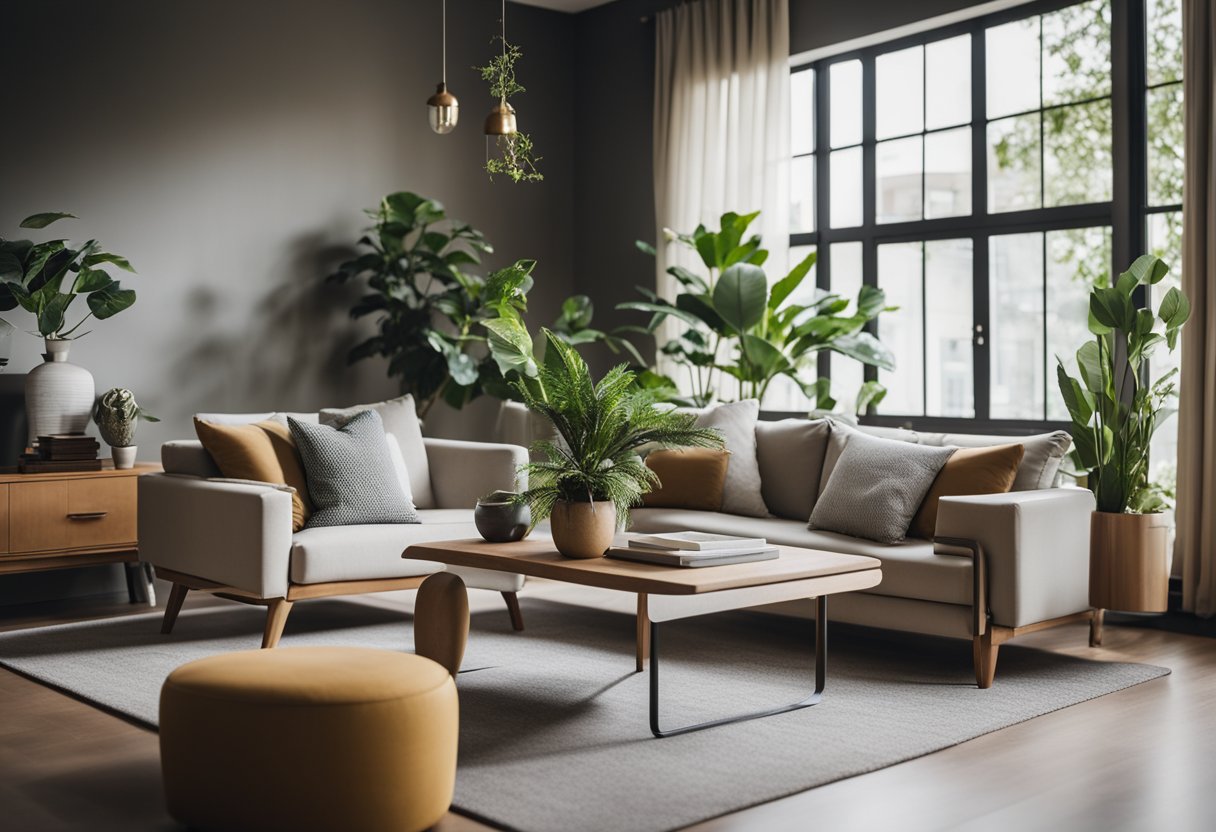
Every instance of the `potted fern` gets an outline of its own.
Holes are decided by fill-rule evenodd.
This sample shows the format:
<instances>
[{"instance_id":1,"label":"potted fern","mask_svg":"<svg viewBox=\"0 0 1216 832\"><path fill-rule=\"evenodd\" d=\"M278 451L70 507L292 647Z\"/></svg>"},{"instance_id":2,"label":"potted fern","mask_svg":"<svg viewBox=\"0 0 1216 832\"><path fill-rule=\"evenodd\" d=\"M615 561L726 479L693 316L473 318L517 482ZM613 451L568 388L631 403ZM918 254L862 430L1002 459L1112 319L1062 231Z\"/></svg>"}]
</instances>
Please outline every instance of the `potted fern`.
<instances>
[{"instance_id":1,"label":"potted fern","mask_svg":"<svg viewBox=\"0 0 1216 832\"><path fill-rule=\"evenodd\" d=\"M555 546L562 555L575 558L602 557L610 547L617 528L627 526L629 509L640 502L642 495L658 484L656 476L642 461L637 451L644 446L721 448L723 443L717 430L694 427L694 416L654 407L654 397L635 386L633 373L621 365L611 370L597 383L576 351L553 332L545 328L546 359L535 375L514 381L527 407L553 424L557 439L537 441L533 447L536 461L520 467L529 477L530 487L518 498L529 506L534 524L549 518Z\"/></svg>"},{"instance_id":2,"label":"potted fern","mask_svg":"<svg viewBox=\"0 0 1216 832\"><path fill-rule=\"evenodd\" d=\"M1088 472L1088 484L1095 494L1096 508L1091 523L1090 603L1095 607L1158 613L1166 609L1168 572L1167 529L1162 513L1168 506L1169 492L1149 480L1149 443L1160 422L1175 412L1168 407L1176 395L1175 368L1153 380L1148 376L1149 358L1163 347L1170 353L1176 349L1180 332L1190 314L1190 302L1177 287L1164 292L1157 309L1137 304L1137 288L1157 286L1168 272L1168 266L1156 256L1143 255L1110 287L1095 287L1090 294L1089 329L1094 337L1076 352L1079 379L1072 377L1057 356L1059 388L1072 420L1073 460L1081 471Z\"/></svg>"}]
</instances>

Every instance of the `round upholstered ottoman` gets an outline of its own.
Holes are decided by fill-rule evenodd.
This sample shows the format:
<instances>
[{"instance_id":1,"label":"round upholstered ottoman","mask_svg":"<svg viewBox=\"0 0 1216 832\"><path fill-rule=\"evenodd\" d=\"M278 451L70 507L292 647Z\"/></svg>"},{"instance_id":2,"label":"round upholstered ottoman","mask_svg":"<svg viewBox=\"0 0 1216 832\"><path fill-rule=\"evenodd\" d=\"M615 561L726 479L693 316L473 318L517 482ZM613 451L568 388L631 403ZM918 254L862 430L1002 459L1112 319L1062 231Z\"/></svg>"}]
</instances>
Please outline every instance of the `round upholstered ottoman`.
<instances>
[{"instance_id":1,"label":"round upholstered ottoman","mask_svg":"<svg viewBox=\"0 0 1216 832\"><path fill-rule=\"evenodd\" d=\"M167 806L174 819L200 830L318 830L352 832L367 830L423 830L435 824L449 808L455 780L458 732L457 692L449 672L432 660L419 656L372 649L325 647L247 651L216 656L189 663L172 672L162 687L160 706L160 746Z\"/></svg>"}]
</instances>

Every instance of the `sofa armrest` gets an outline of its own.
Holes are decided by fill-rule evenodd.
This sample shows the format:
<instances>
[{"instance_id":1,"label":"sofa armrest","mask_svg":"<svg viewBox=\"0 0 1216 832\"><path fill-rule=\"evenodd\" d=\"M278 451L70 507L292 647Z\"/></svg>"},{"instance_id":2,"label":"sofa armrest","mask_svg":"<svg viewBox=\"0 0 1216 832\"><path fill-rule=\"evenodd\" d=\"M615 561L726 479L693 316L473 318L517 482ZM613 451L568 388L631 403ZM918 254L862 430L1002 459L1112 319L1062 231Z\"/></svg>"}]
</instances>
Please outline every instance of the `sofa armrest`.
<instances>
[{"instance_id":1,"label":"sofa armrest","mask_svg":"<svg viewBox=\"0 0 1216 832\"><path fill-rule=\"evenodd\" d=\"M140 559L153 565L256 594L264 599L286 596L292 541L291 491L277 485L213 480L173 474L150 474L138 478L138 523Z\"/></svg>"},{"instance_id":2,"label":"sofa armrest","mask_svg":"<svg viewBox=\"0 0 1216 832\"><path fill-rule=\"evenodd\" d=\"M436 508L473 508L479 498L494 490L521 490L526 488L526 478L516 470L529 459L526 449L516 445L429 438L424 438Z\"/></svg>"},{"instance_id":3,"label":"sofa armrest","mask_svg":"<svg viewBox=\"0 0 1216 832\"><path fill-rule=\"evenodd\" d=\"M1096 505L1092 492L1078 488L1055 488L990 495L941 497L935 534L939 538L956 538L978 542L986 555L988 605L993 625L1017 627L1089 610L1088 592L1090 516Z\"/></svg>"}]
</instances>

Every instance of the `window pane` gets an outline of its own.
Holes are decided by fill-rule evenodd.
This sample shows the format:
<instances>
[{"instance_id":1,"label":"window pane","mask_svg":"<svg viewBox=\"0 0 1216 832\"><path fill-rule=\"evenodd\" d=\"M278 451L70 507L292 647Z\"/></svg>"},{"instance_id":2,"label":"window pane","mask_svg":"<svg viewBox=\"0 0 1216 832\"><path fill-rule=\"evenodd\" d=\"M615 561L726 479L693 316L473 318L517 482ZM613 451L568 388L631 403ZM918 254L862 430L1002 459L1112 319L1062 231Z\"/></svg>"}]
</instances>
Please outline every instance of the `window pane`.
<instances>
[{"instance_id":1,"label":"window pane","mask_svg":"<svg viewBox=\"0 0 1216 832\"><path fill-rule=\"evenodd\" d=\"M1147 81L1151 85L1182 79L1182 23L1181 0L1147 0Z\"/></svg>"},{"instance_id":2,"label":"window pane","mask_svg":"<svg viewBox=\"0 0 1216 832\"><path fill-rule=\"evenodd\" d=\"M925 48L925 129L933 129L967 123L971 120L971 35L965 35L929 44Z\"/></svg>"},{"instance_id":3,"label":"window pane","mask_svg":"<svg viewBox=\"0 0 1216 832\"><path fill-rule=\"evenodd\" d=\"M833 228L860 226L862 222L862 152L860 147L831 152L829 163L830 167L830 219Z\"/></svg>"},{"instance_id":4,"label":"window pane","mask_svg":"<svg viewBox=\"0 0 1216 832\"><path fill-rule=\"evenodd\" d=\"M1111 132L1111 104L1109 99L1044 111L1044 203L1046 207L1110 201L1112 185Z\"/></svg>"},{"instance_id":5,"label":"window pane","mask_svg":"<svg viewBox=\"0 0 1216 832\"><path fill-rule=\"evenodd\" d=\"M1095 285L1110 286L1111 230L1108 226L1051 231L1046 233L1046 291L1050 301L1046 309L1046 338L1047 418L1067 421L1069 415L1060 395L1056 378L1057 356L1063 361L1066 369L1075 378L1077 374L1075 355L1078 348L1092 337L1088 329L1089 293Z\"/></svg>"},{"instance_id":6,"label":"window pane","mask_svg":"<svg viewBox=\"0 0 1216 832\"><path fill-rule=\"evenodd\" d=\"M814 200L815 196L815 155L796 158L791 162L790 171L791 179L790 186L791 208L790 213L791 233L808 232L815 230Z\"/></svg>"},{"instance_id":7,"label":"window pane","mask_svg":"<svg viewBox=\"0 0 1216 832\"><path fill-rule=\"evenodd\" d=\"M930 241L925 243L925 313L926 416L975 417L972 337L973 325L972 290L973 281L972 243L969 239Z\"/></svg>"},{"instance_id":8,"label":"window pane","mask_svg":"<svg viewBox=\"0 0 1216 832\"><path fill-rule=\"evenodd\" d=\"M814 71L809 69L793 73L790 80L791 100L791 154L797 156L812 152L814 148Z\"/></svg>"},{"instance_id":9,"label":"window pane","mask_svg":"<svg viewBox=\"0 0 1216 832\"><path fill-rule=\"evenodd\" d=\"M859 59L832 64L829 69L830 83L830 119L831 145L834 149L860 143L862 139L862 68Z\"/></svg>"},{"instance_id":10,"label":"window pane","mask_svg":"<svg viewBox=\"0 0 1216 832\"><path fill-rule=\"evenodd\" d=\"M1148 215L1148 242L1150 252L1163 259L1171 268L1164 280L1152 289L1152 302L1155 309L1169 287L1180 287L1182 261L1181 257L1182 217L1181 211ZM1172 488L1176 480L1177 440L1177 415L1158 422L1158 428L1150 443L1150 481L1157 482ZM1162 344L1150 359L1150 377L1155 380L1174 367L1182 367L1181 349L1169 354Z\"/></svg>"},{"instance_id":11,"label":"window pane","mask_svg":"<svg viewBox=\"0 0 1216 832\"><path fill-rule=\"evenodd\" d=\"M879 408L880 413L919 415L924 414L923 373L922 242L878 245L878 285L885 290L888 304L900 307L896 311L883 313L879 320L879 337L895 355L897 366L894 372L879 371L879 380L889 389Z\"/></svg>"},{"instance_id":12,"label":"window pane","mask_svg":"<svg viewBox=\"0 0 1216 832\"><path fill-rule=\"evenodd\" d=\"M1111 47L1110 6L1108 0L1092 0L1042 16L1043 57L1043 97L1045 106L1069 103L1109 95L1111 91Z\"/></svg>"},{"instance_id":13,"label":"window pane","mask_svg":"<svg viewBox=\"0 0 1216 832\"><path fill-rule=\"evenodd\" d=\"M993 236L989 242L990 264L989 276L990 366L990 416L997 419L1042 419L1044 415L1043 237L1041 233Z\"/></svg>"},{"instance_id":14,"label":"window pane","mask_svg":"<svg viewBox=\"0 0 1216 832\"><path fill-rule=\"evenodd\" d=\"M1184 142L1183 127L1183 86L1179 83L1147 91L1148 168L1149 205L1181 204L1182 198Z\"/></svg>"},{"instance_id":15,"label":"window pane","mask_svg":"<svg viewBox=\"0 0 1216 832\"><path fill-rule=\"evenodd\" d=\"M971 128L966 127L925 135L925 170L924 187L925 191L924 210L926 219L955 216L963 216L972 214L971 193L972 183L971 160Z\"/></svg>"},{"instance_id":16,"label":"window pane","mask_svg":"<svg viewBox=\"0 0 1216 832\"><path fill-rule=\"evenodd\" d=\"M1038 109L1040 105L1040 66L1039 17L1033 17L990 28L986 32L986 67L987 117L992 118Z\"/></svg>"},{"instance_id":17,"label":"window pane","mask_svg":"<svg viewBox=\"0 0 1216 832\"><path fill-rule=\"evenodd\" d=\"M876 190L877 222L882 223L920 220L922 216L922 137L918 136L877 143L876 151Z\"/></svg>"},{"instance_id":18,"label":"window pane","mask_svg":"<svg viewBox=\"0 0 1216 832\"><path fill-rule=\"evenodd\" d=\"M1040 149L1040 113L1034 113L993 122L988 125L988 208L991 213L1039 208L1041 204Z\"/></svg>"},{"instance_id":19,"label":"window pane","mask_svg":"<svg viewBox=\"0 0 1216 832\"><path fill-rule=\"evenodd\" d=\"M848 311L855 311L855 303L863 282L863 245L860 241L831 244L831 291L850 300L852 305ZM838 401L837 409L842 412L854 413L857 395L864 380L864 368L861 362L831 352L829 365L832 382L832 395Z\"/></svg>"},{"instance_id":20,"label":"window pane","mask_svg":"<svg viewBox=\"0 0 1216 832\"><path fill-rule=\"evenodd\" d=\"M875 61L876 81L876 135L879 139L921 132L924 126L924 47L919 46L879 55Z\"/></svg>"}]
</instances>

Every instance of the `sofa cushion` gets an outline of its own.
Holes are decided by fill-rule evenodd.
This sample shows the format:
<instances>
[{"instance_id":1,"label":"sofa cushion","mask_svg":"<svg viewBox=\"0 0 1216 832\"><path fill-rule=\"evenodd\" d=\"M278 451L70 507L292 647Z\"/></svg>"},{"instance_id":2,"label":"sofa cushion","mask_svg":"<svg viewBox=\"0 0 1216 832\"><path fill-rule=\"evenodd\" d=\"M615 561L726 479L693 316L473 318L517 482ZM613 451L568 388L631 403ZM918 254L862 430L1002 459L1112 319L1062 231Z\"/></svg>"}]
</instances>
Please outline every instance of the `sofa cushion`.
<instances>
[{"instance_id":1,"label":"sofa cushion","mask_svg":"<svg viewBox=\"0 0 1216 832\"><path fill-rule=\"evenodd\" d=\"M722 434L726 450L730 452L722 504L723 511L734 514L763 517L769 514L761 493L762 483L757 457L756 426L759 414L759 402L752 399L738 402L716 405L696 413L696 427L715 428Z\"/></svg>"},{"instance_id":2,"label":"sofa cushion","mask_svg":"<svg viewBox=\"0 0 1216 832\"><path fill-rule=\"evenodd\" d=\"M1071 437L1065 430L1025 436L1000 436L996 435L919 433L919 443L925 445L946 445L964 448L986 447L1016 443L1023 445L1024 455L1010 491L1025 491L1051 488L1056 486L1056 479L1063 459L1070 449L1072 441Z\"/></svg>"},{"instance_id":3,"label":"sofa cushion","mask_svg":"<svg viewBox=\"0 0 1216 832\"><path fill-rule=\"evenodd\" d=\"M748 518L723 513L673 509L654 509L640 508L633 510L631 531L649 533L691 530L764 538L771 543L849 554L872 556L882 561L883 580L868 593L953 604L970 604L972 597L972 561L965 557L935 554L929 541L909 539L897 544L882 544L835 533L808 529L804 521L775 518Z\"/></svg>"},{"instance_id":4,"label":"sofa cushion","mask_svg":"<svg viewBox=\"0 0 1216 832\"><path fill-rule=\"evenodd\" d=\"M411 394L394 399L375 403L356 405L342 409L327 408L320 411L320 420L322 424L337 426L343 425L358 413L373 409L380 416L385 432L396 436L409 474L413 504L418 508L431 508L435 506L428 459L414 400Z\"/></svg>"},{"instance_id":5,"label":"sofa cushion","mask_svg":"<svg viewBox=\"0 0 1216 832\"><path fill-rule=\"evenodd\" d=\"M885 543L895 543L904 539L912 520L941 469L956 449L944 447L930 447L858 434L851 437L812 513L809 524L811 528L838 532Z\"/></svg>"},{"instance_id":6,"label":"sofa cushion","mask_svg":"<svg viewBox=\"0 0 1216 832\"><path fill-rule=\"evenodd\" d=\"M776 516L805 521L809 519L819 492L820 478L830 434L830 423L824 419L791 418L778 421L758 421L756 427L757 455L762 484L762 496L769 510Z\"/></svg>"},{"instance_id":7,"label":"sofa cushion","mask_svg":"<svg viewBox=\"0 0 1216 832\"><path fill-rule=\"evenodd\" d=\"M939 499L948 496L967 496L1008 492L1015 478L1024 453L1023 445L1011 444L980 448L961 448L953 453L934 481L917 512L908 531L909 535L931 540L935 534Z\"/></svg>"},{"instance_id":8,"label":"sofa cushion","mask_svg":"<svg viewBox=\"0 0 1216 832\"><path fill-rule=\"evenodd\" d=\"M730 456L728 451L706 448L654 450L646 456L645 465L653 471L659 480L659 485L643 496L643 505L651 507L674 507L716 511L721 509L726 476Z\"/></svg>"},{"instance_id":9,"label":"sofa cushion","mask_svg":"<svg viewBox=\"0 0 1216 832\"><path fill-rule=\"evenodd\" d=\"M308 584L338 581L369 580L420 576L444 570L444 565L436 562L401 558L406 547L417 543L477 537L472 509L419 511L421 524L366 525L343 527L316 527L303 530L293 535L290 571L291 583ZM516 591L522 587L524 578L515 574L450 566L447 570L459 575L469 587L505 591Z\"/></svg>"},{"instance_id":10,"label":"sofa cushion","mask_svg":"<svg viewBox=\"0 0 1216 832\"><path fill-rule=\"evenodd\" d=\"M210 423L196 416L194 423L196 433L206 452L225 478L269 483L289 486L294 490L292 496L292 531L298 531L307 523L313 510L302 462L291 433L285 423L272 419L251 423Z\"/></svg>"},{"instance_id":11,"label":"sofa cushion","mask_svg":"<svg viewBox=\"0 0 1216 832\"><path fill-rule=\"evenodd\" d=\"M346 526L363 524L418 523L416 512L402 491L392 464L388 445L379 415L373 411L364 411L356 415L339 428L322 425L312 425L289 419L289 425L303 461L314 509L307 526Z\"/></svg>"}]
</instances>

